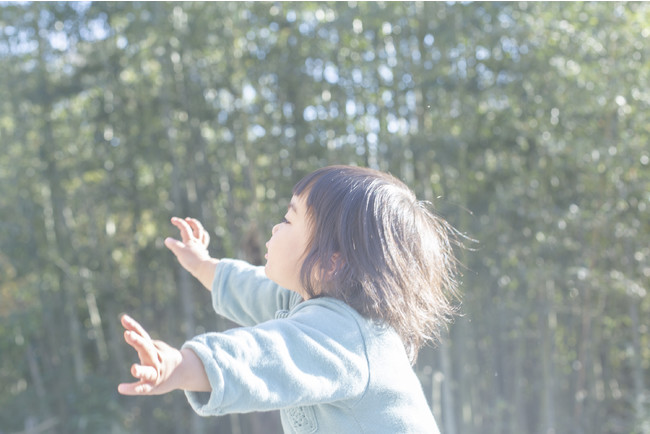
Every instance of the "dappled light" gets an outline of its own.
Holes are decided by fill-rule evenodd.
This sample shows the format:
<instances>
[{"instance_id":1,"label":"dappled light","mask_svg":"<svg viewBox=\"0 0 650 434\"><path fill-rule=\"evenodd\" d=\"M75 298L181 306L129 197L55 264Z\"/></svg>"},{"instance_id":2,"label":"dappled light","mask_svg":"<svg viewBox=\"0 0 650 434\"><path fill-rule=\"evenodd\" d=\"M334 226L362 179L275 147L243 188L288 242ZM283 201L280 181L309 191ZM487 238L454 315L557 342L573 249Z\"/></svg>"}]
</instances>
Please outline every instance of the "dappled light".
<instances>
[{"instance_id":1,"label":"dappled light","mask_svg":"<svg viewBox=\"0 0 650 434\"><path fill-rule=\"evenodd\" d=\"M122 343L118 314L130 311L178 345L196 333L233 327L214 315L206 295L163 246L171 215L199 217L211 234L211 255L262 263L271 228L284 216L295 181L328 163L363 165L394 173L468 238L466 249L457 250L463 264L461 313L439 346L422 350L415 368L443 434L565 433L590 434L650 433L650 299L647 294L650 280L650 3L591 2L547 3L363 2L170 2L0 2L0 355L0 433L280 433L277 413L261 413L202 419L193 414L181 392L143 401L117 396L116 385L127 377L132 355Z\"/></svg>"}]
</instances>

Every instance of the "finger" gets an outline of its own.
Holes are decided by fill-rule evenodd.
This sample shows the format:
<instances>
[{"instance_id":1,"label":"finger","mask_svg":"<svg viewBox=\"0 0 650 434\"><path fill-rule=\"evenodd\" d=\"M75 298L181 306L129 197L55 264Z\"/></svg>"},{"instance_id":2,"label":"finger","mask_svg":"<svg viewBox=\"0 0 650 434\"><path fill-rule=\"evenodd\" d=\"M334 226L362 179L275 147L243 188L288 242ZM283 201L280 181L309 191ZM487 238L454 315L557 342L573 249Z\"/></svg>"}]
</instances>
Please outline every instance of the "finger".
<instances>
[{"instance_id":1,"label":"finger","mask_svg":"<svg viewBox=\"0 0 650 434\"><path fill-rule=\"evenodd\" d=\"M207 247L209 244L210 240L210 236L208 232L206 231L205 230L202 234L201 242L203 246Z\"/></svg>"},{"instance_id":2,"label":"finger","mask_svg":"<svg viewBox=\"0 0 650 434\"><path fill-rule=\"evenodd\" d=\"M155 382L158 378L158 371L154 367L137 364L133 364L131 368L131 374L136 378L144 382Z\"/></svg>"},{"instance_id":3,"label":"finger","mask_svg":"<svg viewBox=\"0 0 650 434\"><path fill-rule=\"evenodd\" d=\"M179 229L181 236L181 238L184 243L188 243L193 237L193 232L187 221L176 217L171 218L171 223Z\"/></svg>"},{"instance_id":4,"label":"finger","mask_svg":"<svg viewBox=\"0 0 650 434\"><path fill-rule=\"evenodd\" d=\"M193 235L200 241L203 246L208 246L210 238L209 234L204 228L201 222L197 219L188 217L186 220L190 225L193 231Z\"/></svg>"},{"instance_id":5,"label":"finger","mask_svg":"<svg viewBox=\"0 0 650 434\"><path fill-rule=\"evenodd\" d=\"M142 362L148 361L152 361L156 360L156 349L151 338L140 336L138 333L128 330L124 332L124 340L136 350Z\"/></svg>"},{"instance_id":6,"label":"finger","mask_svg":"<svg viewBox=\"0 0 650 434\"><path fill-rule=\"evenodd\" d=\"M124 336L126 342L135 349L141 362L148 365L152 365L158 362L158 354L152 340L144 338L132 331L125 331Z\"/></svg>"},{"instance_id":7,"label":"finger","mask_svg":"<svg viewBox=\"0 0 650 434\"><path fill-rule=\"evenodd\" d=\"M195 219L190 217L186 217L185 220L191 228L193 236L198 239L200 240L203 229L202 225L199 221Z\"/></svg>"},{"instance_id":8,"label":"finger","mask_svg":"<svg viewBox=\"0 0 650 434\"><path fill-rule=\"evenodd\" d=\"M134 332L146 339L151 339L151 338L147 331L135 320L126 314L121 316L121 322L123 326L126 330Z\"/></svg>"},{"instance_id":9,"label":"finger","mask_svg":"<svg viewBox=\"0 0 650 434\"><path fill-rule=\"evenodd\" d=\"M118 393L125 395L145 395L150 394L154 387L150 384L142 382L135 382L133 383L122 383L118 385Z\"/></svg>"},{"instance_id":10,"label":"finger","mask_svg":"<svg viewBox=\"0 0 650 434\"><path fill-rule=\"evenodd\" d=\"M185 247L186 245L182 242L175 239L171 237L167 237L164 241L165 246L169 249L176 255L178 256L179 252L179 250Z\"/></svg>"}]
</instances>

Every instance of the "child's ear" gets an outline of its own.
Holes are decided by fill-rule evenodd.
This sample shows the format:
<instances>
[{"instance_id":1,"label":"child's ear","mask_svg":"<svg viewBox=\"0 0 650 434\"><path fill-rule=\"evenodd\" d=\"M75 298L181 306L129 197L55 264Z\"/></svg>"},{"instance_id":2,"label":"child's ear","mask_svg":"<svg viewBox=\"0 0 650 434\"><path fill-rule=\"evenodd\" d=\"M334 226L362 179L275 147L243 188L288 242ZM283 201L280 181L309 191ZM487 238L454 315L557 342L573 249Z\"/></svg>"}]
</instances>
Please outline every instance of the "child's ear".
<instances>
[{"instance_id":1,"label":"child's ear","mask_svg":"<svg viewBox=\"0 0 650 434\"><path fill-rule=\"evenodd\" d=\"M341 269L343 264L341 257L341 256L338 252L333 254L330 260L329 266L327 271L327 275L331 277L337 273L337 271Z\"/></svg>"}]
</instances>

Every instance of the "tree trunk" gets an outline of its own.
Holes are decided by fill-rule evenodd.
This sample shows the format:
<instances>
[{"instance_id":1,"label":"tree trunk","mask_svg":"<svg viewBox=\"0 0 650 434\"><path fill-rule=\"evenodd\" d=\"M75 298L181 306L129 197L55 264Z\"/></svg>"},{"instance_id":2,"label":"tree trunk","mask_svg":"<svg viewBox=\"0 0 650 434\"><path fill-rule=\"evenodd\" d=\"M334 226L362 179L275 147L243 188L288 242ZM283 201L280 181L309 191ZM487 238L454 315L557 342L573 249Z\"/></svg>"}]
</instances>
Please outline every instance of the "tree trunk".
<instances>
[{"instance_id":1,"label":"tree trunk","mask_svg":"<svg viewBox=\"0 0 650 434\"><path fill-rule=\"evenodd\" d=\"M546 283L542 297L542 311L539 317L539 324L541 332L541 342L542 381L542 401L541 434L551 434L556 432L555 409L555 396L556 396L554 363L555 357L555 342L556 315L553 307L553 303L555 288L555 281L548 279Z\"/></svg>"},{"instance_id":2,"label":"tree trunk","mask_svg":"<svg viewBox=\"0 0 650 434\"><path fill-rule=\"evenodd\" d=\"M632 373L634 396L634 410L637 421L645 421L646 417L644 404L648 396L648 392L645 388L643 369L643 360L640 335L639 328L640 328L638 308L639 300L631 295L628 299L631 324L630 323L632 338L632 348L633 348L631 360L632 366Z\"/></svg>"},{"instance_id":3,"label":"tree trunk","mask_svg":"<svg viewBox=\"0 0 650 434\"><path fill-rule=\"evenodd\" d=\"M447 434L456 434L454 395L452 385L454 377L453 376L451 358L448 344L442 343L440 346L440 364L443 375L442 388L442 410L443 418L441 431Z\"/></svg>"}]
</instances>

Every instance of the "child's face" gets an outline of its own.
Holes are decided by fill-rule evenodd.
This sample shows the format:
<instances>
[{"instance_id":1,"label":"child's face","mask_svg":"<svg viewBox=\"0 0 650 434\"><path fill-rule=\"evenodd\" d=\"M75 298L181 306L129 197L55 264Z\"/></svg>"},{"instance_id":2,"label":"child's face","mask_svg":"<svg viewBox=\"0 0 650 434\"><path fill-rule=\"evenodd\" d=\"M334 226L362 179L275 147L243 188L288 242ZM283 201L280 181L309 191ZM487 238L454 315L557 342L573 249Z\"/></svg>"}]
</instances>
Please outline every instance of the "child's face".
<instances>
[{"instance_id":1,"label":"child's face","mask_svg":"<svg viewBox=\"0 0 650 434\"><path fill-rule=\"evenodd\" d=\"M306 294L300 279L300 272L306 254L306 250L311 236L311 230L307 213L307 208L304 198L293 196L283 221L273 227L271 239L266 243L267 250L265 270L267 277L279 285L290 290L297 292L306 298Z\"/></svg>"}]
</instances>

